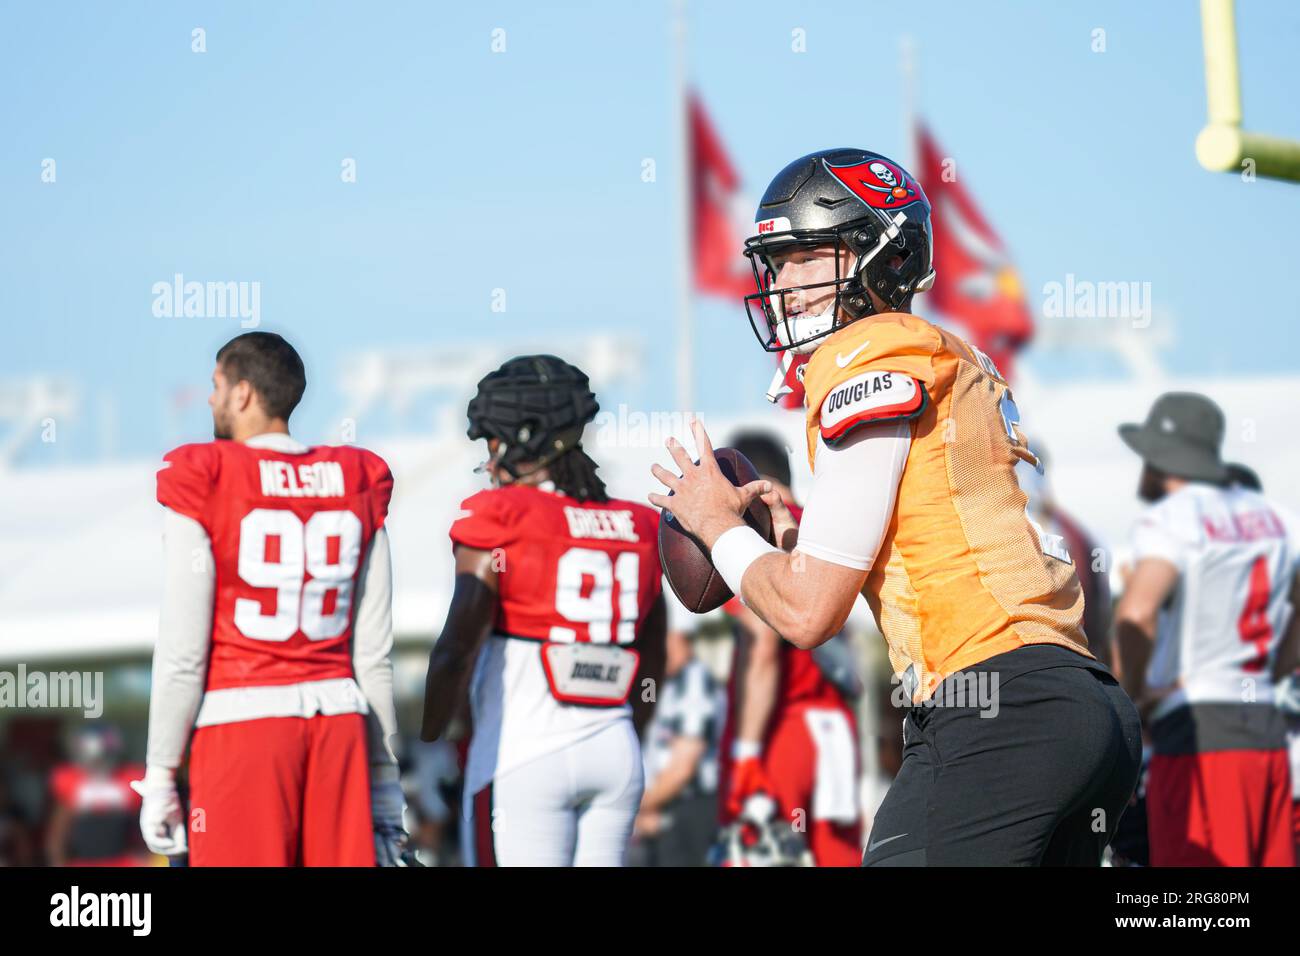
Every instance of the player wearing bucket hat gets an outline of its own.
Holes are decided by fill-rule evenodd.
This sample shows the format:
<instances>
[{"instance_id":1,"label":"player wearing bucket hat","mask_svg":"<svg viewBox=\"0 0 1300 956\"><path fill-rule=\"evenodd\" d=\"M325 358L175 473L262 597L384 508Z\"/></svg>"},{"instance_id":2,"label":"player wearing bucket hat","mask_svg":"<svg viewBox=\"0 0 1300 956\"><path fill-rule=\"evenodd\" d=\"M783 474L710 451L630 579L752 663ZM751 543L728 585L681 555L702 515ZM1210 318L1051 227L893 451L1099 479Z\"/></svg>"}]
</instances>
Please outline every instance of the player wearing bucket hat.
<instances>
[{"instance_id":1,"label":"player wearing bucket hat","mask_svg":"<svg viewBox=\"0 0 1300 956\"><path fill-rule=\"evenodd\" d=\"M1122 439L1138 454L1149 467L1165 474L1186 480L1222 483L1228 479L1228 469L1221 459L1220 451L1225 429L1224 415L1217 405L1205 396L1194 393L1168 393L1157 399L1143 424L1126 423L1118 428Z\"/></svg>"},{"instance_id":2,"label":"player wearing bucket hat","mask_svg":"<svg viewBox=\"0 0 1300 956\"><path fill-rule=\"evenodd\" d=\"M1132 539L1134 564L1114 616L1121 681L1143 713L1154 743L1147 788L1151 865L1293 866L1290 787L1283 717L1272 702L1274 681L1295 668L1300 632L1290 608L1300 596L1300 520L1234 478L1220 455L1226 419L1214 401L1195 393L1169 393L1158 398L1143 424L1120 425L1120 436L1145 462L1138 495L1151 504L1135 526Z\"/></svg>"}]
</instances>

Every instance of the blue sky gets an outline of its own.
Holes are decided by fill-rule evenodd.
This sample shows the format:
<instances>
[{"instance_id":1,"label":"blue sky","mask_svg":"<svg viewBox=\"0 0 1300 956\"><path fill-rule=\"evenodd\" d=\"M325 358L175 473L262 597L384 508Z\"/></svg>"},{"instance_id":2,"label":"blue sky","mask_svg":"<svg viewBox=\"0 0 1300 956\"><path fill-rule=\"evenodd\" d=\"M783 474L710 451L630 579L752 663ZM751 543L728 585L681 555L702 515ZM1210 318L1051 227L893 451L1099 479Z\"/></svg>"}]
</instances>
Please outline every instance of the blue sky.
<instances>
[{"instance_id":1,"label":"blue sky","mask_svg":"<svg viewBox=\"0 0 1300 956\"><path fill-rule=\"evenodd\" d=\"M207 437L207 411L199 401L177 421L168 416L168 396L185 384L204 389L215 347L240 330L234 319L154 317L152 285L182 272L188 279L261 282L262 327L286 333L306 356L313 385L294 425L306 439L321 438L342 409L337 369L357 349L480 339L569 339L595 328L641 335L650 346L644 375L603 399L658 409L672 405L674 315L674 140L667 0L638 3L186 3L9 3L0 8L0 306L6 331L0 379L45 372L77 381L85 404L54 446L31 450L26 463L91 459L102 452L97 421L112 410L118 454L155 455L175 440ZM857 145L904 156L898 44L905 33L917 44L920 107L1012 252L1033 302L1049 280L1150 281L1156 310L1177 320L1177 340L1165 358L1171 371L1197 375L1289 371L1300 308L1294 288L1300 186L1205 173L1192 148L1205 114L1199 11L1194 3L791 3L698 1L688 5L691 74L753 197L789 159L828 145ZM1293 53L1300 38L1300 6L1255 2L1238 9L1247 128L1300 138ZM760 410L770 368L738 304L698 303L699 406L714 411ZM1108 371L1097 355L1030 357L1054 376ZM357 183L340 181L343 158L356 158ZM190 52L193 28L206 30L207 53ZM43 159L57 161L57 183L41 183ZM806 30L807 53L791 52L792 29ZM657 182L641 181L642 159L657 160ZM505 29L506 53L491 53L492 29ZM507 290L507 312L490 310L494 288ZM1106 53L1091 52L1093 29L1106 30Z\"/></svg>"}]
</instances>

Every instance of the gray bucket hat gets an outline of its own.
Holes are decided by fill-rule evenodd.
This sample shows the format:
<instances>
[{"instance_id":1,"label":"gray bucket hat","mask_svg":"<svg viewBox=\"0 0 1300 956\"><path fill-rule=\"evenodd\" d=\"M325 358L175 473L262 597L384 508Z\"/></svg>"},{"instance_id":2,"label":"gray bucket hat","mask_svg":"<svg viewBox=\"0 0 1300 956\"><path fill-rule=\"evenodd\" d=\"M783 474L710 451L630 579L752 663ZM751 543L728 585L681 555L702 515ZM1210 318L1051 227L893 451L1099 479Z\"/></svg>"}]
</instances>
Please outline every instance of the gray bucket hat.
<instances>
[{"instance_id":1,"label":"gray bucket hat","mask_svg":"<svg viewBox=\"0 0 1300 956\"><path fill-rule=\"evenodd\" d=\"M1167 393L1156 399L1143 425L1130 423L1119 426L1119 435L1146 463L1170 475L1189 480L1223 483L1228 479L1228 469L1219 456L1225 429L1225 418L1219 407L1207 397L1196 393Z\"/></svg>"}]
</instances>

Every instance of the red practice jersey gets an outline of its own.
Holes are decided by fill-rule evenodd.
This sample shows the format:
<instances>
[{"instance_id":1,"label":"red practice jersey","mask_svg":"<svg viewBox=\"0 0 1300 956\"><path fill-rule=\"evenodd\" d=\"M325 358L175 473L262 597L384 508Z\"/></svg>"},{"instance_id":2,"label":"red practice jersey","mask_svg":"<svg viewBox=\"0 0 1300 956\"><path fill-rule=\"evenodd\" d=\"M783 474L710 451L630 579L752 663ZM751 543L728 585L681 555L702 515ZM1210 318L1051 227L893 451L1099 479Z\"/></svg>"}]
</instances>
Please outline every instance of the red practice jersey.
<instances>
[{"instance_id":1,"label":"red practice jersey","mask_svg":"<svg viewBox=\"0 0 1300 956\"><path fill-rule=\"evenodd\" d=\"M453 543L497 553L499 594L496 630L500 634L546 641L633 644L662 585L657 543L658 513L649 507L626 501L585 502L533 486L513 484L477 493L465 500L449 532Z\"/></svg>"},{"instance_id":2,"label":"red practice jersey","mask_svg":"<svg viewBox=\"0 0 1300 956\"><path fill-rule=\"evenodd\" d=\"M53 768L50 780L50 790L55 803L67 809L71 817L63 848L68 865L109 866L139 865L145 860L146 852L141 843L137 821L142 799L129 785L130 781L140 779L144 773L144 766L126 765L101 772L92 772L75 764L64 764Z\"/></svg>"},{"instance_id":3,"label":"red practice jersey","mask_svg":"<svg viewBox=\"0 0 1300 956\"><path fill-rule=\"evenodd\" d=\"M353 596L360 569L376 531L384 524L394 479L382 458L361 448L318 446L297 455L225 440L181 446L165 456L165 467L158 472L158 502L203 524L211 541L215 570L214 618L207 690L354 677L351 656Z\"/></svg>"},{"instance_id":4,"label":"red practice jersey","mask_svg":"<svg viewBox=\"0 0 1300 956\"><path fill-rule=\"evenodd\" d=\"M140 810L141 799L128 784L144 775L144 767L139 765L126 765L101 773L92 773L78 765L69 763L55 767L50 777L50 791L55 802L78 814L110 813L120 811L134 815Z\"/></svg>"}]
</instances>

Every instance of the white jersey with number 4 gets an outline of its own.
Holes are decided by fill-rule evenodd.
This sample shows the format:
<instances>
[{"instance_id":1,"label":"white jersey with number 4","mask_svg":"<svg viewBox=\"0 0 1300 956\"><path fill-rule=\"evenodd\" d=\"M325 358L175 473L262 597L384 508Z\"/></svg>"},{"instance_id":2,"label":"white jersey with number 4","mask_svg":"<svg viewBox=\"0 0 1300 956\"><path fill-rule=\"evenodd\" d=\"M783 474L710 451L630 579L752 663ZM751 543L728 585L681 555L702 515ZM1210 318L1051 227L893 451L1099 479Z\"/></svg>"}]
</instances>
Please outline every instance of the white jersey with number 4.
<instances>
[{"instance_id":1,"label":"white jersey with number 4","mask_svg":"<svg viewBox=\"0 0 1300 956\"><path fill-rule=\"evenodd\" d=\"M1236 487L1225 488L1193 482L1148 508L1133 530L1134 559L1155 558L1171 562L1179 571L1179 582L1159 616L1156 643L1146 677L1151 689L1177 687L1155 712L1156 719L1188 703L1249 703L1270 701L1273 691L1271 672L1276 653L1293 611L1288 597L1300 563L1300 526L1295 517L1256 492Z\"/></svg>"}]
</instances>

